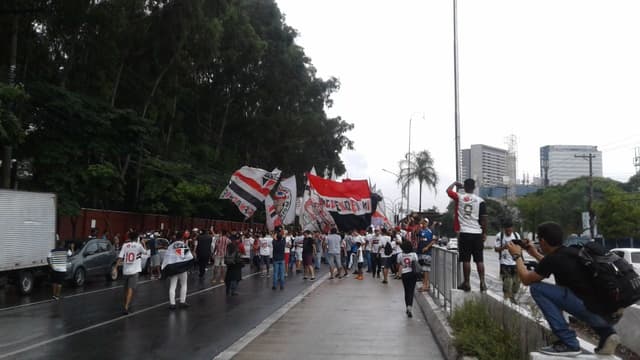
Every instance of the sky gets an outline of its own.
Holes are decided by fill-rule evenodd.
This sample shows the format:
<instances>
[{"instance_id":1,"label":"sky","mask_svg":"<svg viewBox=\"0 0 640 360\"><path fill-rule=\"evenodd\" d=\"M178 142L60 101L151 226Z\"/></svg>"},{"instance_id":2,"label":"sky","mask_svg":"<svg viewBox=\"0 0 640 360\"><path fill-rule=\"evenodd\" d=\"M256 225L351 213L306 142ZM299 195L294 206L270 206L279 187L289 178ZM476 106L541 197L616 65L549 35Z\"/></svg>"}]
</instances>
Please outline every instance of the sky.
<instances>
[{"instance_id":1,"label":"sky","mask_svg":"<svg viewBox=\"0 0 640 360\"><path fill-rule=\"evenodd\" d=\"M635 173L633 162L635 148L640 147L640 20L640 1L634 0L458 0L458 35L461 148L468 148L472 144L483 144L507 149L507 136L516 135L518 157L517 170L518 178L539 176L539 147L546 145L596 145L603 153L603 172L605 176L624 182ZM333 95L334 107L327 109L328 116L339 116L356 127L346 135L354 141L354 149L342 153L348 178L369 179L383 192L388 204L397 204L401 195L395 176L384 171L399 172L398 163L408 151L410 138L412 151L429 150L440 179L436 190L423 189L422 208L436 207L444 211L448 202L445 189L455 178L455 150L453 52L453 0L276 0L287 24L300 32L296 43L302 46L321 78L337 77L341 83L341 89ZM418 210L418 183L411 187L411 209Z\"/></svg>"}]
</instances>

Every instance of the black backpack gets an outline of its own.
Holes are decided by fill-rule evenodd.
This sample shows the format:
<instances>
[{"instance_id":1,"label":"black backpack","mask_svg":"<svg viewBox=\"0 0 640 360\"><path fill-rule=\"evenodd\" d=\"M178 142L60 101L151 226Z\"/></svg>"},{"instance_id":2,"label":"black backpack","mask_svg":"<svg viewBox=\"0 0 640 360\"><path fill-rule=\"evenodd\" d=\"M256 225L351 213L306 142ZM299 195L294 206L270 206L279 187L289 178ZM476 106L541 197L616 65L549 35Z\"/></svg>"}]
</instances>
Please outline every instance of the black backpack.
<instances>
[{"instance_id":1,"label":"black backpack","mask_svg":"<svg viewBox=\"0 0 640 360\"><path fill-rule=\"evenodd\" d=\"M387 242L384 247L384 254L387 255L391 255L393 251L392 247L391 246L390 242Z\"/></svg>"},{"instance_id":2,"label":"black backpack","mask_svg":"<svg viewBox=\"0 0 640 360\"><path fill-rule=\"evenodd\" d=\"M233 243L231 243L227 245L227 252L225 257L224 258L225 265L233 265L240 264L241 260L241 257L237 246Z\"/></svg>"},{"instance_id":3,"label":"black backpack","mask_svg":"<svg viewBox=\"0 0 640 360\"><path fill-rule=\"evenodd\" d=\"M605 311L612 314L622 308L628 307L640 300L640 278L631 265L626 260L615 254L604 249L600 244L593 242L588 242L578 251L578 257L582 263L589 271L593 279L594 291Z\"/></svg>"}]
</instances>

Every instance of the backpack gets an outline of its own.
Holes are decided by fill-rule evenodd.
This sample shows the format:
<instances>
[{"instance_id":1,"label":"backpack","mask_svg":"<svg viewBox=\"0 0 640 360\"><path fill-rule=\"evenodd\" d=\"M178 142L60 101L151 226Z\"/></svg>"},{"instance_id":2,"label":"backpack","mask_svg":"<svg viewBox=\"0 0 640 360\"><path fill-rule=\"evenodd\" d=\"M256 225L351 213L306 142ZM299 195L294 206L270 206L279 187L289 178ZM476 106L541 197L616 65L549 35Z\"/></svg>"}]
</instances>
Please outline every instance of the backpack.
<instances>
[{"instance_id":1,"label":"backpack","mask_svg":"<svg viewBox=\"0 0 640 360\"><path fill-rule=\"evenodd\" d=\"M231 265L240 264L241 260L241 257L238 248L235 244L231 243L227 245L227 250L226 254L224 258L225 265Z\"/></svg>"},{"instance_id":2,"label":"backpack","mask_svg":"<svg viewBox=\"0 0 640 360\"><path fill-rule=\"evenodd\" d=\"M604 249L600 244L593 242L588 242L580 248L577 256L581 262L588 270L592 277L594 286L594 291L604 308L609 313L613 313L619 310L635 303L640 300L640 278L631 265L624 259L615 254Z\"/></svg>"},{"instance_id":3,"label":"backpack","mask_svg":"<svg viewBox=\"0 0 640 360\"><path fill-rule=\"evenodd\" d=\"M393 251L392 247L391 246L390 242L387 242L384 247L384 254L387 255L391 255Z\"/></svg>"}]
</instances>

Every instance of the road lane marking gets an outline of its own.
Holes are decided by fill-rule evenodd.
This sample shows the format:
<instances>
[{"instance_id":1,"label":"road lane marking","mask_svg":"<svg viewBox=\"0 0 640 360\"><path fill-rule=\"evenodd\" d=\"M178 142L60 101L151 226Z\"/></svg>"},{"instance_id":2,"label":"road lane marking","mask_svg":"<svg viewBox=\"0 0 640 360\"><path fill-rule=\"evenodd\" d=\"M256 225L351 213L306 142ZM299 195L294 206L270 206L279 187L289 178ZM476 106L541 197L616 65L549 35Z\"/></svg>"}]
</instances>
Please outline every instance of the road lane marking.
<instances>
[{"instance_id":1,"label":"road lane marking","mask_svg":"<svg viewBox=\"0 0 640 360\"><path fill-rule=\"evenodd\" d=\"M330 274L327 273L310 286L306 288L294 298L278 309L259 324L223 351L214 357L213 360L227 360L231 359L241 351L255 339L262 334L291 309L299 303L310 293L322 284L326 280L328 279Z\"/></svg>"},{"instance_id":2,"label":"road lane marking","mask_svg":"<svg viewBox=\"0 0 640 360\"><path fill-rule=\"evenodd\" d=\"M77 330L46 340L42 341L20 349L15 350L9 353L0 354L0 359L4 359L39 347L61 340L107 325L114 323L121 320L135 316L160 307L169 305L169 300L161 303L136 311L126 315L121 315L115 318ZM220 284L208 287L188 294L187 297L198 295L216 288L224 286L224 284ZM246 279L254 276L260 272L256 272L243 277Z\"/></svg>"}]
</instances>

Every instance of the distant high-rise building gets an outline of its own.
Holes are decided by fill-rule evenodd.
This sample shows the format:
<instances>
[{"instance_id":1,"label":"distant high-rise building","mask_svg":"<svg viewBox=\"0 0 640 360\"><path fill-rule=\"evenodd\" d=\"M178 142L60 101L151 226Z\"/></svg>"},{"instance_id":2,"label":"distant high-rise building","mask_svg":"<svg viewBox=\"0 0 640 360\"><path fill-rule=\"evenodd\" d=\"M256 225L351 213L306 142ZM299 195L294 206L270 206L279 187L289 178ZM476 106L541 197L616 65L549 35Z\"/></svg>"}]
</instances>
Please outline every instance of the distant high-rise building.
<instances>
[{"instance_id":1,"label":"distant high-rise building","mask_svg":"<svg viewBox=\"0 0 640 360\"><path fill-rule=\"evenodd\" d=\"M509 155L508 151L506 150L480 144L470 145L470 148L461 150L461 171L462 179L471 178L476 179L477 188L508 184L510 179L515 179L515 165L511 166L507 165L509 161L515 161L514 157Z\"/></svg>"},{"instance_id":2,"label":"distant high-rise building","mask_svg":"<svg viewBox=\"0 0 640 360\"><path fill-rule=\"evenodd\" d=\"M593 155L592 160L592 166L593 176L599 177L603 177L602 162L602 152L597 149L597 146L579 145L548 145L540 148L540 173L543 186L558 185L563 184L570 180L584 176L589 176L589 154Z\"/></svg>"}]
</instances>

